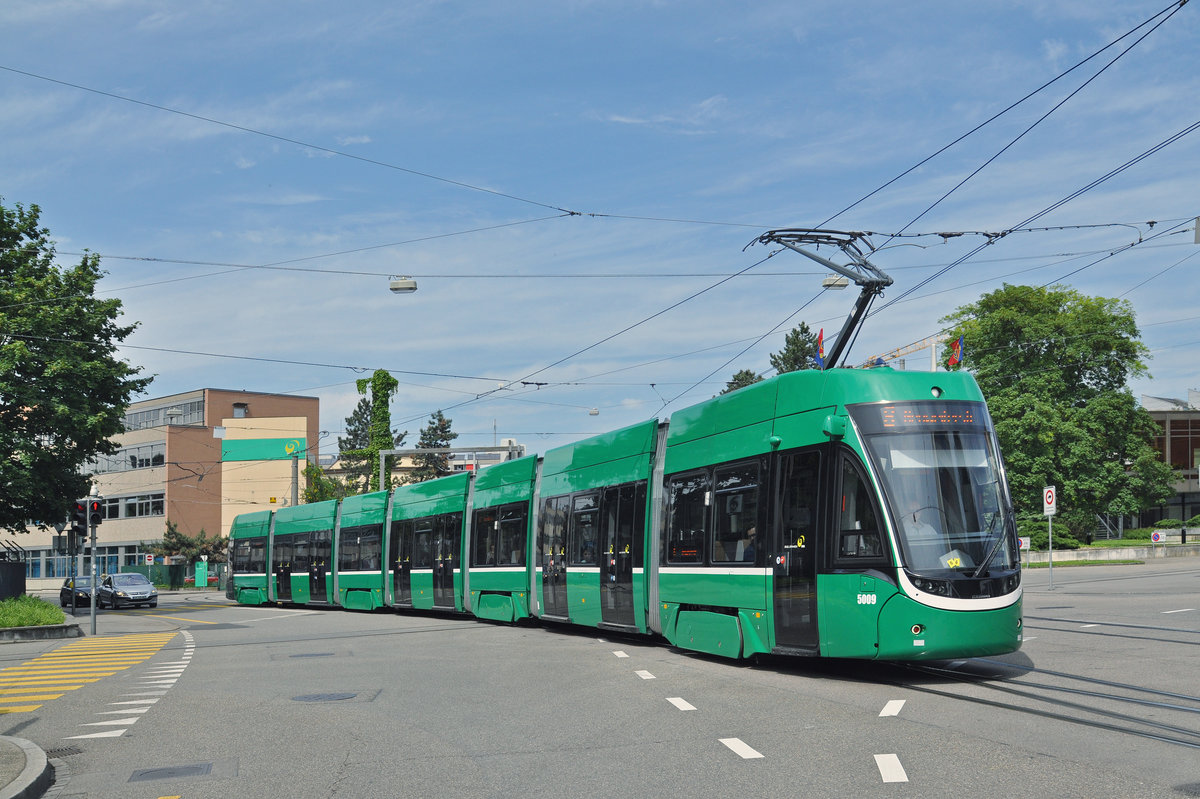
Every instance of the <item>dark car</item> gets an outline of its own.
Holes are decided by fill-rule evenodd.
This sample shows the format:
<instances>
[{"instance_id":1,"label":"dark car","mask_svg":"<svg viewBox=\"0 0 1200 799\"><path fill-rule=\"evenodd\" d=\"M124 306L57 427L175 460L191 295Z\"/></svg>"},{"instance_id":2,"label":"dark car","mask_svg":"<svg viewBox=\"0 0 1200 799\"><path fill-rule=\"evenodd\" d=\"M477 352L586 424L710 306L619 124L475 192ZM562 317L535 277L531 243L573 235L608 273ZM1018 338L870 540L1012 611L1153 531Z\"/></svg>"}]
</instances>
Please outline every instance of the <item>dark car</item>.
<instances>
[{"instance_id":1,"label":"dark car","mask_svg":"<svg viewBox=\"0 0 1200 799\"><path fill-rule=\"evenodd\" d=\"M116 608L143 605L156 608L158 597L157 590L147 577L139 573L123 573L105 577L97 592L97 608L107 607Z\"/></svg>"},{"instance_id":2,"label":"dark car","mask_svg":"<svg viewBox=\"0 0 1200 799\"><path fill-rule=\"evenodd\" d=\"M79 606L89 606L91 601L90 597L92 581L91 576L82 576L74 578L66 578L60 590L60 603L62 607L72 606L72 591L75 597L74 605Z\"/></svg>"}]
</instances>

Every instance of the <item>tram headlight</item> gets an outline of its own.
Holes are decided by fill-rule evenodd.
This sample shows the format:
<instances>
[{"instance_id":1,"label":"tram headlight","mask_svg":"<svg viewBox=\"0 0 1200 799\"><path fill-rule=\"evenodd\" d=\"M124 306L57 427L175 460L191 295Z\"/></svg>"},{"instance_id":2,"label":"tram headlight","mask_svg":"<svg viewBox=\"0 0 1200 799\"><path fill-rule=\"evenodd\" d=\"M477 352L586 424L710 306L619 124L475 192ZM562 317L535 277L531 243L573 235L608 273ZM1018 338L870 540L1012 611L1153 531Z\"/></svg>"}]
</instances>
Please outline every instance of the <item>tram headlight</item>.
<instances>
[{"instance_id":1,"label":"tram headlight","mask_svg":"<svg viewBox=\"0 0 1200 799\"><path fill-rule=\"evenodd\" d=\"M947 597L951 596L951 590L949 581L927 579L918 577L912 579L913 584L919 590L934 595Z\"/></svg>"}]
</instances>

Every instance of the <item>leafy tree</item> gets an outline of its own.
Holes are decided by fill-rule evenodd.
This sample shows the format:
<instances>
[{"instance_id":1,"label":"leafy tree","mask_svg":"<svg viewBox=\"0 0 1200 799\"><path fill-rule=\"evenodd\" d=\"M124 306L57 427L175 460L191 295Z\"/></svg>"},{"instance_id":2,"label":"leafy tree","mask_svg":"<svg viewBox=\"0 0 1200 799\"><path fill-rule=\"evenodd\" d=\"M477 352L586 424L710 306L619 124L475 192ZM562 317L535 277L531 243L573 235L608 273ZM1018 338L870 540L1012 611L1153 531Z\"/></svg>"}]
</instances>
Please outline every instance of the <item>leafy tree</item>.
<instances>
[{"instance_id":1,"label":"leafy tree","mask_svg":"<svg viewBox=\"0 0 1200 799\"><path fill-rule=\"evenodd\" d=\"M55 248L46 228L39 227L39 207L18 205L13 210L0 205L0 454L0 528L23 533L30 522L42 527L63 520L72 501L87 494L90 482L84 472L87 462L98 455L117 451L111 438L123 430L123 418L131 397L144 390L152 379L135 377L141 370L117 358L116 348L137 326L116 324L123 308L119 299L97 299L93 291L102 274L99 256L86 253L73 268L55 266Z\"/></svg>"},{"instance_id":2,"label":"leafy tree","mask_svg":"<svg viewBox=\"0 0 1200 799\"><path fill-rule=\"evenodd\" d=\"M391 425L389 403L399 384L386 370L375 370L371 378L357 381L358 392L363 395L351 416L346 418L347 436L338 439L340 456L346 467L346 484L351 489L365 487L369 491L380 490L378 467L380 451L400 447L407 435L407 430L397 434ZM385 489L390 487L390 476L395 456L388 456L385 467Z\"/></svg>"},{"instance_id":3,"label":"leafy tree","mask_svg":"<svg viewBox=\"0 0 1200 799\"><path fill-rule=\"evenodd\" d=\"M781 374L787 372L816 368L816 357L818 352L817 335L810 330L806 323L802 322L786 334L784 346L782 350L769 356L771 366Z\"/></svg>"},{"instance_id":4,"label":"leafy tree","mask_svg":"<svg viewBox=\"0 0 1200 799\"><path fill-rule=\"evenodd\" d=\"M218 535L210 538L203 529L194 537L181 533L173 522L166 521L166 530L160 543L143 544L141 548L157 556L172 557L184 557L189 564L199 561L202 555L208 555L208 563L222 563L226 561L228 538Z\"/></svg>"},{"instance_id":5,"label":"leafy tree","mask_svg":"<svg viewBox=\"0 0 1200 799\"><path fill-rule=\"evenodd\" d=\"M459 435L451 429L451 420L444 417L442 411L438 410L432 414L426 426L422 428L417 446L420 449L429 449L448 448ZM413 460L416 467L409 477L409 481L414 483L436 478L449 473L449 460L447 454L427 454L423 453L415 456Z\"/></svg>"},{"instance_id":6,"label":"leafy tree","mask_svg":"<svg viewBox=\"0 0 1200 799\"><path fill-rule=\"evenodd\" d=\"M724 395L756 383L764 379L752 370L746 369L742 369L735 373L724 389L719 393Z\"/></svg>"},{"instance_id":7,"label":"leafy tree","mask_svg":"<svg viewBox=\"0 0 1200 799\"><path fill-rule=\"evenodd\" d=\"M354 487L349 478L343 479L329 475L316 464L310 462L306 464L304 473L306 486L302 494L301 501L306 504L332 499L342 499L356 493Z\"/></svg>"},{"instance_id":8,"label":"leafy tree","mask_svg":"<svg viewBox=\"0 0 1200 799\"><path fill-rule=\"evenodd\" d=\"M1171 496L1173 473L1151 446L1157 428L1147 412L1138 406L1127 385L1129 378L1146 374L1146 353L1130 306L1126 301L1085 296L1069 288L1006 285L943 319L952 323L951 341L964 336L963 363L974 375L987 399L997 430L1017 508L1027 512L1040 511L1042 487L1057 485L1060 506L1056 526L1061 522L1075 538L1085 539L1095 527L1095 514L1138 512Z\"/></svg>"}]
</instances>

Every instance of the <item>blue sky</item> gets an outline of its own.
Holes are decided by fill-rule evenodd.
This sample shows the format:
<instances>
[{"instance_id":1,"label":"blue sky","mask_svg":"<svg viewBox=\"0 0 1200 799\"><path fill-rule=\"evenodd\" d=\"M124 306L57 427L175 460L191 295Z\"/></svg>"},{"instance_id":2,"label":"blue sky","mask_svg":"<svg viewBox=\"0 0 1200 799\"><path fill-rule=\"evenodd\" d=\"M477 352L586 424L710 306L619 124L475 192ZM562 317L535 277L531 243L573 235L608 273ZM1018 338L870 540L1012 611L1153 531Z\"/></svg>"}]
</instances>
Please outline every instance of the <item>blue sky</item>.
<instances>
[{"instance_id":1,"label":"blue sky","mask_svg":"<svg viewBox=\"0 0 1200 799\"><path fill-rule=\"evenodd\" d=\"M38 203L65 264L86 248L103 256L103 293L120 297L137 330L122 355L155 377L149 397L205 386L320 396L324 452L331 452L357 397L354 380L386 367L402 382L392 413L413 442L431 411L442 407L467 446L514 436L535 451L670 412L716 394L738 368L769 373L768 356L800 320L833 335L850 309L855 292L820 292L821 269L797 254L747 244L767 229L818 225L1162 10L1166 2L659 2L161 2L148 0L6 0L0 10L0 190L5 205ZM983 243L979 237L900 239L871 258L897 281L869 318L850 356L853 363L937 334L941 317L1003 283L1066 283L1084 293L1129 299L1154 357L1134 392L1177 397L1200 385L1200 286L1193 218L1199 213L1200 131L1184 136L1030 223L1046 230L1011 234L919 289L917 285ZM915 218L1085 82L1121 50L1115 47L831 222L829 227L880 232L1000 231L1016 226L1198 122L1200 8L1185 6L917 222ZM416 276L416 294L388 293L392 273ZM907 368L929 368L928 352L908 357Z\"/></svg>"}]
</instances>

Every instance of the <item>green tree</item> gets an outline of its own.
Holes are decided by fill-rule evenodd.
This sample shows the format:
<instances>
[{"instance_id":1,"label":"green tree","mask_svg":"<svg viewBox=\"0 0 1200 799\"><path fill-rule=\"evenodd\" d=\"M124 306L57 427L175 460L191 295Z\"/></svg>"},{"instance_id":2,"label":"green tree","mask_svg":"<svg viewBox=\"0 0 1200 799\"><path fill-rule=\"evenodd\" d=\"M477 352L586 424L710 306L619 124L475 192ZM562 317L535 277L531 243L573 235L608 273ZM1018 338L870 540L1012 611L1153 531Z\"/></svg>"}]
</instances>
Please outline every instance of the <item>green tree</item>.
<instances>
[{"instance_id":1,"label":"green tree","mask_svg":"<svg viewBox=\"0 0 1200 799\"><path fill-rule=\"evenodd\" d=\"M392 429L389 403L399 384L386 370L375 370L371 378L358 380L357 387L360 394L369 395L362 398L351 417L347 417L347 438L339 438L340 457L348 463L353 470L346 483L354 489L364 484L369 492L381 489L378 469L379 453L383 450L399 448L407 435L407 431L398 434ZM391 487L391 473L395 457L389 455L386 459L383 490ZM356 448L344 449L344 443L360 445Z\"/></svg>"},{"instance_id":2,"label":"green tree","mask_svg":"<svg viewBox=\"0 0 1200 799\"><path fill-rule=\"evenodd\" d=\"M756 383L764 379L752 370L746 369L742 369L735 373L732 378L728 381L725 388L719 393L724 395Z\"/></svg>"},{"instance_id":3,"label":"green tree","mask_svg":"<svg viewBox=\"0 0 1200 799\"><path fill-rule=\"evenodd\" d=\"M780 374L787 372L816 368L816 356L818 352L817 335L810 330L805 322L801 323L786 334L784 346L782 350L769 356L771 366Z\"/></svg>"},{"instance_id":4,"label":"green tree","mask_svg":"<svg viewBox=\"0 0 1200 799\"><path fill-rule=\"evenodd\" d=\"M345 419L346 436L338 438L339 464L345 475L344 482L350 495L365 490L374 490L378 485L378 453L380 449L402 448L408 431L398 432L390 425L390 411L385 401L382 409L387 418L382 427L389 430L389 444L381 447L372 447L373 416L375 404L374 376L370 381L359 381L360 385L368 382L373 396L362 396L352 414ZM387 392L387 379L380 384L380 393ZM395 384L386 395L390 399L395 390ZM390 379L389 373L380 370L376 376L381 373ZM395 459L389 458L389 468Z\"/></svg>"},{"instance_id":5,"label":"green tree","mask_svg":"<svg viewBox=\"0 0 1200 799\"><path fill-rule=\"evenodd\" d=\"M123 418L131 397L144 390L152 379L135 377L141 370L117 358L116 348L137 326L117 324L123 308L119 299L97 299L93 291L102 274L99 256L86 253L74 267L55 266L55 248L46 228L39 227L39 207L17 205L13 210L0 205L0 454L0 528L23 533L28 523L44 526L63 520L71 501L88 494L87 463L97 455L116 452L112 437L123 430Z\"/></svg>"},{"instance_id":6,"label":"green tree","mask_svg":"<svg viewBox=\"0 0 1200 799\"><path fill-rule=\"evenodd\" d=\"M304 474L306 487L302 493L301 502L305 504L313 503L331 499L342 499L357 493L348 479L342 479L328 474L316 464L308 462L305 467Z\"/></svg>"},{"instance_id":7,"label":"green tree","mask_svg":"<svg viewBox=\"0 0 1200 799\"><path fill-rule=\"evenodd\" d=\"M421 431L417 448L422 449L448 448L459 435L451 429L451 420L446 418L440 409L432 414L428 423ZM414 483L436 478L449 473L449 460L447 454L417 454L413 459L416 467L409 477L409 481Z\"/></svg>"},{"instance_id":8,"label":"green tree","mask_svg":"<svg viewBox=\"0 0 1200 799\"><path fill-rule=\"evenodd\" d=\"M220 535L209 537L203 529L195 536L189 536L180 532L175 524L169 520L166 523L166 530L161 541L153 544L143 544L142 549L158 556L171 557L184 557L189 564L199 561L202 555L207 555L209 563L225 563L228 544L228 538Z\"/></svg>"},{"instance_id":9,"label":"green tree","mask_svg":"<svg viewBox=\"0 0 1200 799\"><path fill-rule=\"evenodd\" d=\"M1017 509L1029 513L1041 512L1041 490L1048 485L1057 485L1059 503L1058 519L1074 537L1084 539L1095 529L1097 513L1131 514L1171 497L1173 473L1151 446L1156 424L1137 404L1128 386L1129 378L1146 374L1146 347L1142 344L1131 306L1125 301L1083 295L1068 287L1003 286L942 320L953 324L950 341L964 337L963 362L979 383L994 419Z\"/></svg>"}]
</instances>

